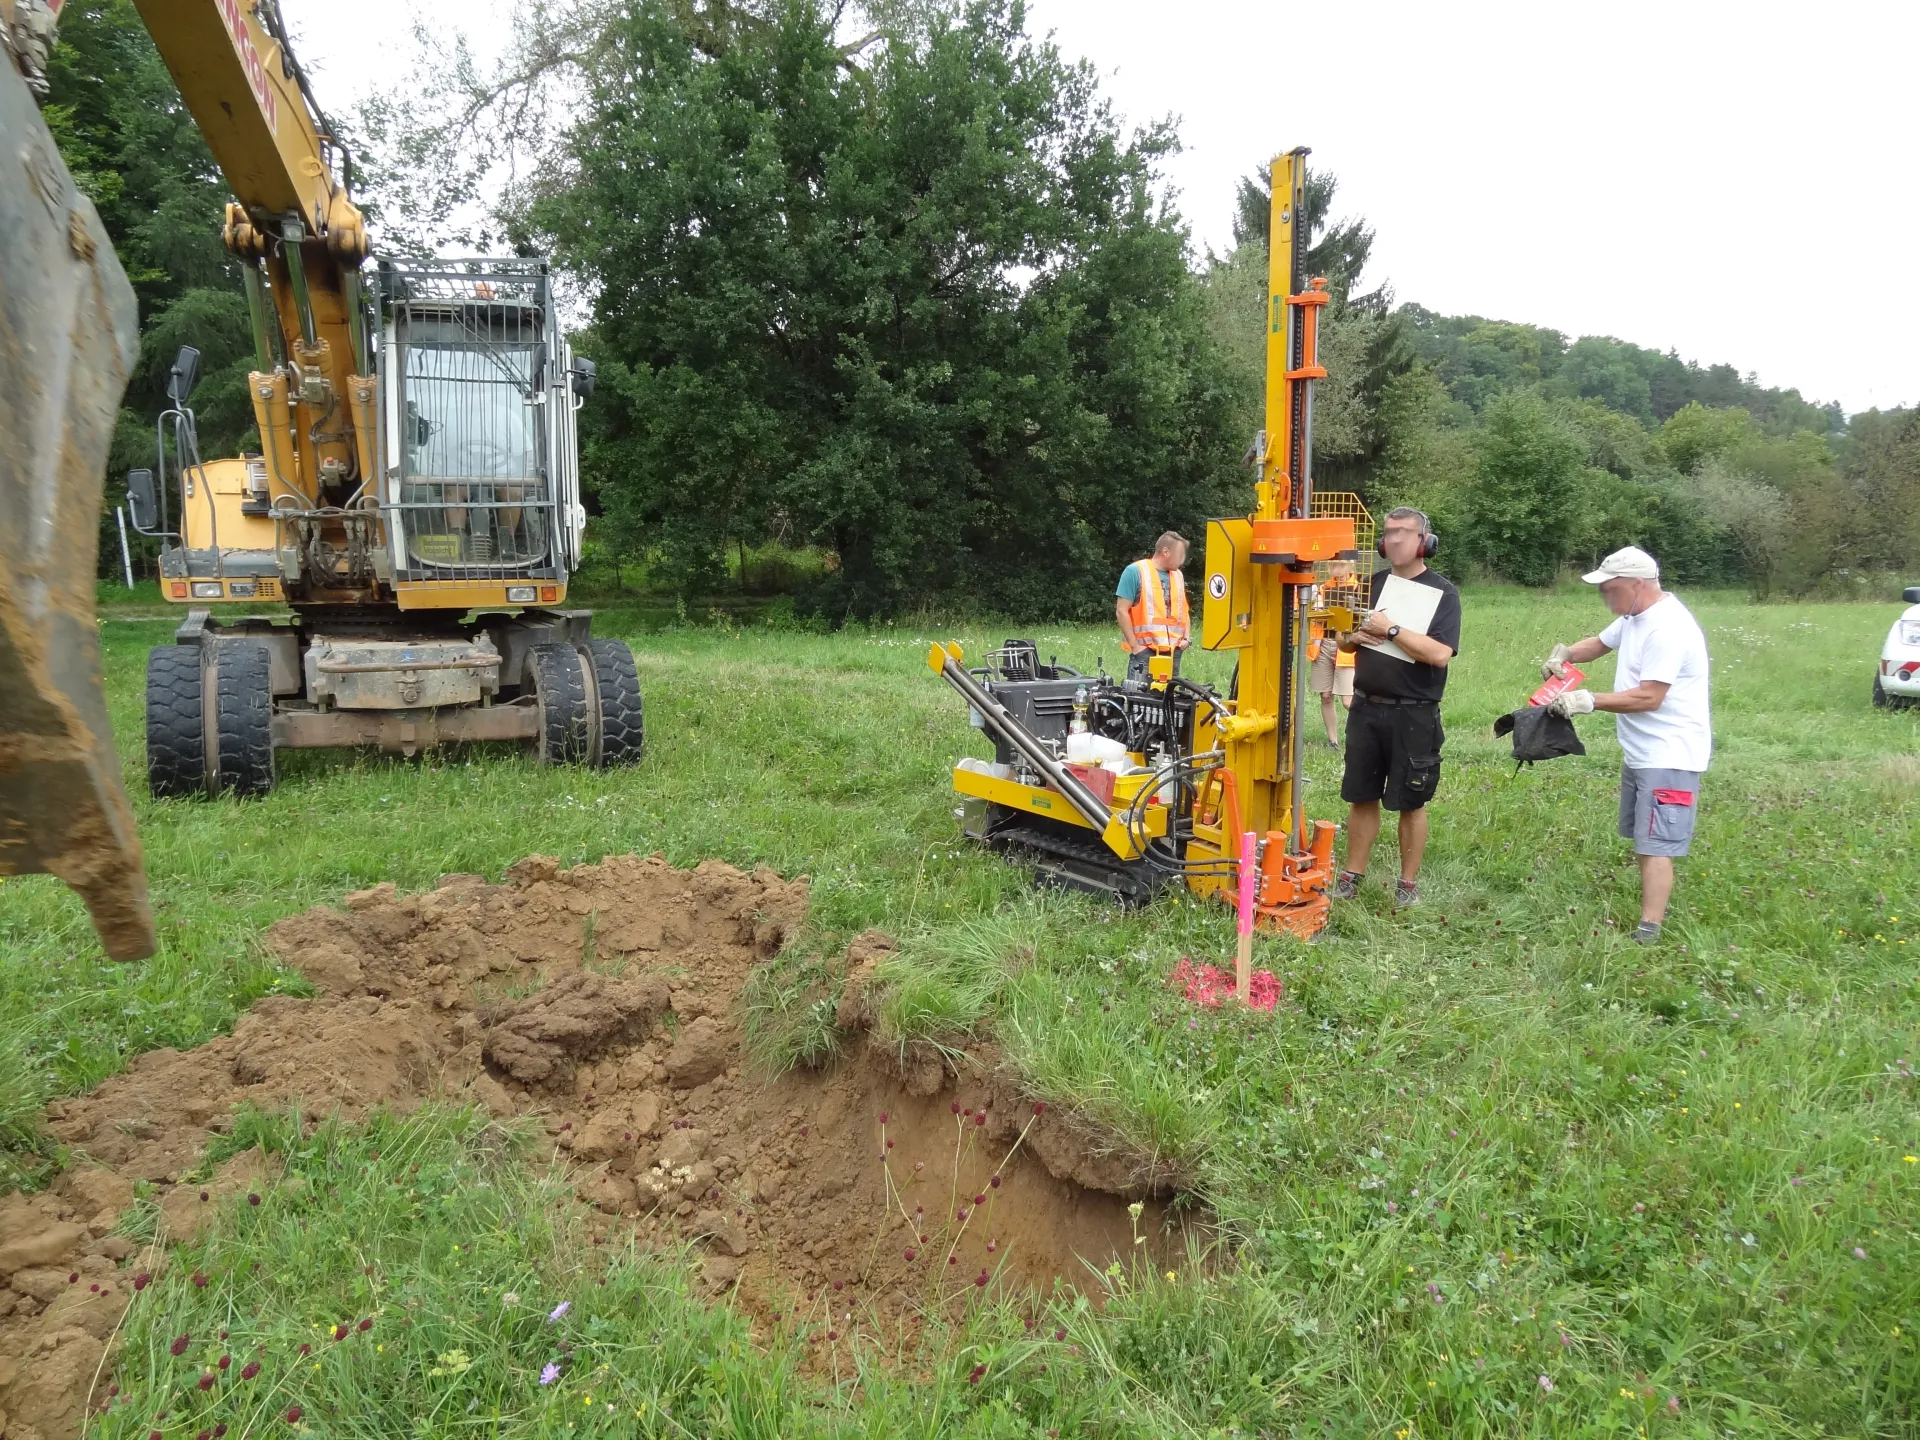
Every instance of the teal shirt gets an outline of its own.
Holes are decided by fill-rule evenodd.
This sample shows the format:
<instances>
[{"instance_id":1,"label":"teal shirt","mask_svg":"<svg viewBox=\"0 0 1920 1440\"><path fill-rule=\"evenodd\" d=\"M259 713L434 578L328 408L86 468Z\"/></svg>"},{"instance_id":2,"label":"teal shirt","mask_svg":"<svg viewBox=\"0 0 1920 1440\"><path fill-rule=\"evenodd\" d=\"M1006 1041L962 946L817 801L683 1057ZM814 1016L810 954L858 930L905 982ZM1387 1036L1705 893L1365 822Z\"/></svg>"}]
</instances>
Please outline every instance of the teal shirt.
<instances>
[{"instance_id":1,"label":"teal shirt","mask_svg":"<svg viewBox=\"0 0 1920 1440\"><path fill-rule=\"evenodd\" d=\"M1116 597L1127 601L1130 606L1139 602L1140 596L1140 581L1136 562L1128 566L1123 572L1116 589ZM1170 612L1172 608L1171 593L1171 572L1159 570L1154 566L1162 587L1164 607Z\"/></svg>"}]
</instances>

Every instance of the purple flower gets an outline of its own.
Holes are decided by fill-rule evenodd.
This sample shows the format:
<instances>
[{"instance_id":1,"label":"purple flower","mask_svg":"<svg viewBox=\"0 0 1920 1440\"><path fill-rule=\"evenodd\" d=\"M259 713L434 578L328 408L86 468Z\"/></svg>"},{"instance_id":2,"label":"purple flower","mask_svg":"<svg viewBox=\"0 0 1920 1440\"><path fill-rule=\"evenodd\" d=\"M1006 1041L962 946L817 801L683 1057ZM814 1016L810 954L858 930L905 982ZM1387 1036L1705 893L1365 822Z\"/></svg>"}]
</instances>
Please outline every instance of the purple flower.
<instances>
[{"instance_id":1,"label":"purple flower","mask_svg":"<svg viewBox=\"0 0 1920 1440\"><path fill-rule=\"evenodd\" d=\"M561 1301L549 1314L546 1321L550 1324L556 1322L564 1316L570 1308L571 1301Z\"/></svg>"},{"instance_id":2,"label":"purple flower","mask_svg":"<svg viewBox=\"0 0 1920 1440\"><path fill-rule=\"evenodd\" d=\"M1867 1257L1867 1252L1861 1247L1855 1246L1852 1251L1853 1257L1857 1260L1865 1260Z\"/></svg>"},{"instance_id":3,"label":"purple flower","mask_svg":"<svg viewBox=\"0 0 1920 1440\"><path fill-rule=\"evenodd\" d=\"M538 1382L543 1386L553 1384L560 1376L560 1367L555 1363L550 1362L543 1368Z\"/></svg>"},{"instance_id":4,"label":"purple flower","mask_svg":"<svg viewBox=\"0 0 1920 1440\"><path fill-rule=\"evenodd\" d=\"M1540 1374L1537 1382L1541 1390L1546 1393L1553 1393L1555 1387L1550 1377L1545 1374Z\"/></svg>"}]
</instances>

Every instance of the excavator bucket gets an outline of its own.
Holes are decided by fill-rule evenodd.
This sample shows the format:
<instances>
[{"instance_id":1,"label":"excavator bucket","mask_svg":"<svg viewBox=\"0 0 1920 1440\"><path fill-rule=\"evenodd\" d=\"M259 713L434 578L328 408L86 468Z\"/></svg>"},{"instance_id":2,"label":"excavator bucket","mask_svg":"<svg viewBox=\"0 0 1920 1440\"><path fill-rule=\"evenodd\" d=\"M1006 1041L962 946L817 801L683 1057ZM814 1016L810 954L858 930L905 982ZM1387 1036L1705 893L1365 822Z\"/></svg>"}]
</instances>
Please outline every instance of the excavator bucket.
<instances>
[{"instance_id":1,"label":"excavator bucket","mask_svg":"<svg viewBox=\"0 0 1920 1440\"><path fill-rule=\"evenodd\" d=\"M137 349L136 301L93 206L75 187L25 82L0 52L0 135L7 137L6 173L0 175L0 494L0 876L51 872L80 893L107 953L119 961L145 958L157 948L141 852L108 725L93 600L106 451Z\"/></svg>"}]
</instances>

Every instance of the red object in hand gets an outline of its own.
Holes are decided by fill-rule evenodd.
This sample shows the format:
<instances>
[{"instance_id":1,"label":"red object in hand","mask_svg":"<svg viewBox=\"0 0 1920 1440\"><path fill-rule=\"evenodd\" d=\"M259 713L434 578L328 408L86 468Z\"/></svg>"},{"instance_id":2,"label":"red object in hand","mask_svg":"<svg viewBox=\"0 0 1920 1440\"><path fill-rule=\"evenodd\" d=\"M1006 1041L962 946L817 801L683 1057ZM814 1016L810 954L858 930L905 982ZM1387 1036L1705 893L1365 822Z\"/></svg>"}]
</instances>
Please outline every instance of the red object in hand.
<instances>
[{"instance_id":1,"label":"red object in hand","mask_svg":"<svg viewBox=\"0 0 1920 1440\"><path fill-rule=\"evenodd\" d=\"M1531 707L1543 707L1550 704L1561 695L1581 686L1586 678L1585 674L1570 662L1563 662L1563 676L1546 680L1531 695L1528 702Z\"/></svg>"}]
</instances>

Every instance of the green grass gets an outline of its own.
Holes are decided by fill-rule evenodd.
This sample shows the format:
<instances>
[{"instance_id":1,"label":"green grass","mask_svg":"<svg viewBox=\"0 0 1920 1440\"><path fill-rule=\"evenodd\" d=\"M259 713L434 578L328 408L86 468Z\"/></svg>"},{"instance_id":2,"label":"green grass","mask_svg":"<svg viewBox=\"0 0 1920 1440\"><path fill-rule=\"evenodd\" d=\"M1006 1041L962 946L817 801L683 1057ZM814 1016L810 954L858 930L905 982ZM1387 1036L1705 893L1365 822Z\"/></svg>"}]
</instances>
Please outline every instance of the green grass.
<instances>
[{"instance_id":1,"label":"green grass","mask_svg":"<svg viewBox=\"0 0 1920 1440\"><path fill-rule=\"evenodd\" d=\"M1632 857L1612 833L1617 752L1605 719L1582 723L1591 754L1517 773L1486 727L1533 686L1537 656L1605 619L1592 595L1473 590L1445 713L1450 733L1420 909L1395 916L1386 902L1390 838L1369 887L1314 947L1263 937L1257 962L1282 974L1288 998L1277 1018L1192 1012L1160 983L1178 958L1231 955L1227 913L1173 900L1135 917L1032 891L1018 874L957 841L944 767L980 740L924 661L926 624L836 634L668 626L649 610L603 612L602 628L634 637L649 713L648 761L631 773L542 772L510 751L458 753L417 761L293 756L273 797L248 806L136 802L167 948L142 967L105 963L71 897L38 877L0 884L0 1152L26 1178L48 1162L27 1137L42 1098L95 1084L137 1050L220 1034L259 993L299 984L266 959L257 936L276 917L382 879L422 887L446 870L500 871L532 850L573 862L631 849L812 875L814 935L756 994L763 1052L787 1061L831 1044L832 971L807 965L870 924L899 936L881 1016L904 1036L996 1035L1039 1093L1077 1106L1197 1180L1241 1244L1245 1268L1202 1285L1150 1286L1083 1331L1085 1408L1061 1433L1471 1435L1913 1434L1920 1425L1920 1162L1920 1094L1920 956L1920 717L1869 710L1870 670L1891 613L1885 606L1750 607L1733 596L1692 596L1715 654L1716 758L1664 945L1642 952L1623 940L1638 914ZM114 718L137 793L140 667L168 623L116 622L103 627ZM1040 646L1081 664L1116 648L1105 631L1044 628ZM864 1387L827 1411L874 1434L903 1415ZM1311 813L1339 818L1336 755L1313 751ZM1011 631L960 627L971 652ZM742 1357L781 1385L781 1355Z\"/></svg>"}]
</instances>

